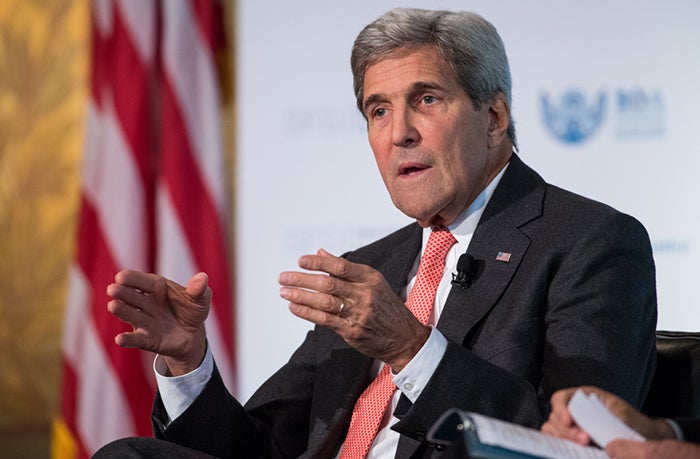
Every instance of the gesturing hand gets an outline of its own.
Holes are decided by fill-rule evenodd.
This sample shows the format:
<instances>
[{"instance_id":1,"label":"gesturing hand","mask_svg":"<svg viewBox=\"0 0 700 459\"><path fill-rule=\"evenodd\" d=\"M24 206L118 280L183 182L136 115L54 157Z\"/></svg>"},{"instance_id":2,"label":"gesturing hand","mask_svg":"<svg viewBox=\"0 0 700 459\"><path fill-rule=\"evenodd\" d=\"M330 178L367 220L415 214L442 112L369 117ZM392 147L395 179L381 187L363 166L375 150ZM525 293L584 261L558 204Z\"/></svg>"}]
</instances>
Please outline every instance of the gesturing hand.
<instances>
[{"instance_id":1,"label":"gesturing hand","mask_svg":"<svg viewBox=\"0 0 700 459\"><path fill-rule=\"evenodd\" d=\"M203 272L193 276L184 287L159 275L130 270L122 270L115 277L115 282L107 287L107 294L114 299L108 302L108 310L120 320L133 326L133 331L119 334L115 338L115 343L122 347L133 347L157 353L164 357L172 375L184 374L196 368L204 357L206 346L206 338L204 323L209 311L213 292L208 286L208 277Z\"/></svg>"},{"instance_id":2,"label":"gesturing hand","mask_svg":"<svg viewBox=\"0 0 700 459\"><path fill-rule=\"evenodd\" d=\"M424 344L430 333L430 329L419 322L403 302L392 290L381 273L366 265L353 263L342 258L336 257L321 249L314 255L304 255L299 260L299 266L303 269L317 272L284 272L279 275L280 295L290 302L289 309L294 315L319 325L323 325L335 331L351 346L370 357L377 358L391 366L393 371L398 372L411 360Z\"/></svg>"}]
</instances>

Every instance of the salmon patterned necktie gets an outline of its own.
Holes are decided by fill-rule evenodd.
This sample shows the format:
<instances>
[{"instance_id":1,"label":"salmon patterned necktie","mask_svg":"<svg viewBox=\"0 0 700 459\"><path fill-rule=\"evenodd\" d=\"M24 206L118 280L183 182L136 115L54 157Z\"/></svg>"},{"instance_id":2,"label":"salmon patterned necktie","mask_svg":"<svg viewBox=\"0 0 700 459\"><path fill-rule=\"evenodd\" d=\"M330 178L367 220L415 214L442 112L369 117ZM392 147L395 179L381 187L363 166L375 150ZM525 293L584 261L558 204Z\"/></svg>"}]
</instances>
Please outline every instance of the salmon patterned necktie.
<instances>
[{"instance_id":1,"label":"salmon patterned necktie","mask_svg":"<svg viewBox=\"0 0 700 459\"><path fill-rule=\"evenodd\" d=\"M396 388L391 375L389 365L384 365L377 376L361 395L355 404L348 433L341 452L340 459L360 459L365 458L378 431L385 412ZM435 227L432 231L425 250L420 262L415 284L405 304L421 323L427 324L432 311L437 289L443 274L447 252L457 241L447 228Z\"/></svg>"}]
</instances>

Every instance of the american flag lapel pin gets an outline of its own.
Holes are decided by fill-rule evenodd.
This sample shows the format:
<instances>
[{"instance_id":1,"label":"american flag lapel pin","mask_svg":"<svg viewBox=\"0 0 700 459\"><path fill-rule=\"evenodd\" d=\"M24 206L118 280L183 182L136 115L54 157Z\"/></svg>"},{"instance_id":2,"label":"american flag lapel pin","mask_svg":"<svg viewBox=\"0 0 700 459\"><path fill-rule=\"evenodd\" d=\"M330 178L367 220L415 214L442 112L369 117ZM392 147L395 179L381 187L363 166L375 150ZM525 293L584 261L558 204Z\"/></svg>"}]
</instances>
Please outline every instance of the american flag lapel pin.
<instances>
[{"instance_id":1,"label":"american flag lapel pin","mask_svg":"<svg viewBox=\"0 0 700 459\"><path fill-rule=\"evenodd\" d=\"M498 252L497 257L496 255L496 260L502 262L508 263L509 262L511 257L511 253L507 252Z\"/></svg>"}]
</instances>

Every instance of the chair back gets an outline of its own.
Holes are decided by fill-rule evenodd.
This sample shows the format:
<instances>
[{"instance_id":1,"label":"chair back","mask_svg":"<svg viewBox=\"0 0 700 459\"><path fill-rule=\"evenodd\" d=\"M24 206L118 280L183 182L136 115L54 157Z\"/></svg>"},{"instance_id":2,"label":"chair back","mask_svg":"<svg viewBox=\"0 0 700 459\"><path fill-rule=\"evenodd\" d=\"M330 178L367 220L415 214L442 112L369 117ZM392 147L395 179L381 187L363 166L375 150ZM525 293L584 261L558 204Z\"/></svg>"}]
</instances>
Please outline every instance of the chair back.
<instances>
[{"instance_id":1,"label":"chair back","mask_svg":"<svg viewBox=\"0 0 700 459\"><path fill-rule=\"evenodd\" d=\"M657 360L657 368L646 400L642 410L646 414L656 417L672 418L689 417L700 417L700 333L664 331L657 331L656 336Z\"/></svg>"}]
</instances>

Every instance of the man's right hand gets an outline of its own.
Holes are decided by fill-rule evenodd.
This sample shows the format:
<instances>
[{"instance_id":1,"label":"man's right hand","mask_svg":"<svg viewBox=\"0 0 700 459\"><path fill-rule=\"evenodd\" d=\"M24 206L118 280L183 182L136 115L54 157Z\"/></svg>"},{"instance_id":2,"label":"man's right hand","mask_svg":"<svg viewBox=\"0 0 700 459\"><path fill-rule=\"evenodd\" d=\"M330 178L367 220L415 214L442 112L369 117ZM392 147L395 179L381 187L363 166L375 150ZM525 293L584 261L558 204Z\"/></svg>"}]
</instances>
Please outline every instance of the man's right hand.
<instances>
[{"instance_id":1,"label":"man's right hand","mask_svg":"<svg viewBox=\"0 0 700 459\"><path fill-rule=\"evenodd\" d=\"M197 368L204 357L206 349L206 336L204 322L209 312L213 292L208 286L208 277L203 273L195 274L184 287L161 276L127 269L116 274L114 283L107 286L107 294L113 298L108 304L108 311L133 327L133 331L119 334L114 338L117 345L128 348L138 348L157 353L163 356L172 376L182 375Z\"/></svg>"}]
</instances>

